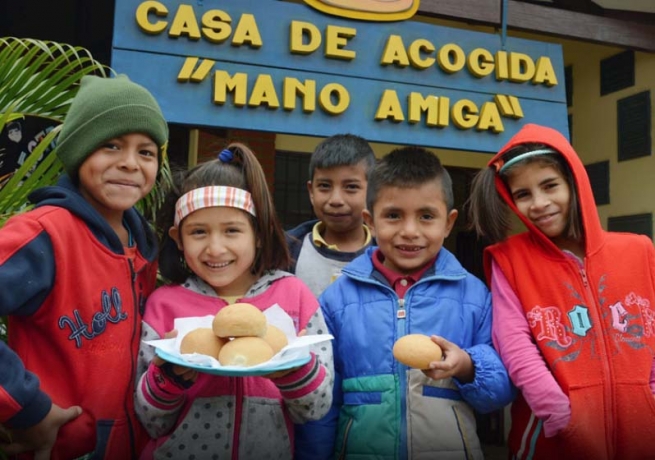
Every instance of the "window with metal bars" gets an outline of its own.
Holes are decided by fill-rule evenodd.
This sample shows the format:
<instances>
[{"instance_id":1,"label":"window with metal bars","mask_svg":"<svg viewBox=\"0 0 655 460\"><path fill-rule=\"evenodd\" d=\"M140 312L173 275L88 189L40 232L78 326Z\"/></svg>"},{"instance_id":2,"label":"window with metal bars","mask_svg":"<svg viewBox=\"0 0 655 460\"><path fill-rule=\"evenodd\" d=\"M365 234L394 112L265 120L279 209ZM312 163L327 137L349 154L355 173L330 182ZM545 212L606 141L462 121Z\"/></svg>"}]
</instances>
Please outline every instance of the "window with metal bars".
<instances>
[{"instance_id":1,"label":"window with metal bars","mask_svg":"<svg viewBox=\"0 0 655 460\"><path fill-rule=\"evenodd\" d=\"M309 168L310 154L284 151L277 151L275 159L275 177L274 182L275 190L274 197L276 210L285 230L291 229L301 223L314 218L313 212L306 185L309 178Z\"/></svg>"}]
</instances>

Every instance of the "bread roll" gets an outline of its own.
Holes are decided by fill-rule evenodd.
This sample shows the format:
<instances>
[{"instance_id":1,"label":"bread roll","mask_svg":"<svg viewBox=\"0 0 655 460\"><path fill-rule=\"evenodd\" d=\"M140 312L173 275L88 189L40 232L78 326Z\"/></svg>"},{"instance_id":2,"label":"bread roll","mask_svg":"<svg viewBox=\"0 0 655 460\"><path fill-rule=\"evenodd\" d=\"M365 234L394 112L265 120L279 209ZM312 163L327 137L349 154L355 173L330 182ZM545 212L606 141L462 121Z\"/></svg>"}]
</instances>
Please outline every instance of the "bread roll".
<instances>
[{"instance_id":1,"label":"bread roll","mask_svg":"<svg viewBox=\"0 0 655 460\"><path fill-rule=\"evenodd\" d=\"M273 357L274 353L270 345L263 339L259 337L238 337L226 343L221 349L218 358L221 365L228 366L241 366L245 367L252 366L268 361Z\"/></svg>"},{"instance_id":2,"label":"bread roll","mask_svg":"<svg viewBox=\"0 0 655 460\"><path fill-rule=\"evenodd\" d=\"M211 356L217 359L221 348L226 341L226 340L216 336L211 328L197 328L187 333L182 339L180 345L180 352L183 354L197 353Z\"/></svg>"},{"instance_id":3,"label":"bread roll","mask_svg":"<svg viewBox=\"0 0 655 460\"><path fill-rule=\"evenodd\" d=\"M442 351L441 347L432 341L429 336L418 334L409 334L398 339L394 345L393 350L394 357L400 362L410 367L418 369L428 369L430 362L442 360Z\"/></svg>"},{"instance_id":4,"label":"bread roll","mask_svg":"<svg viewBox=\"0 0 655 460\"><path fill-rule=\"evenodd\" d=\"M256 307L247 303L236 303L227 306L220 310L216 315L212 323L212 328L216 336L225 338L230 337L255 336L262 337L266 332L267 320L264 314Z\"/></svg>"},{"instance_id":5,"label":"bread roll","mask_svg":"<svg viewBox=\"0 0 655 460\"><path fill-rule=\"evenodd\" d=\"M274 352L275 355L284 347L288 344L288 340L286 334L281 330L274 325L268 324L267 327L266 333L262 338L270 345Z\"/></svg>"}]
</instances>

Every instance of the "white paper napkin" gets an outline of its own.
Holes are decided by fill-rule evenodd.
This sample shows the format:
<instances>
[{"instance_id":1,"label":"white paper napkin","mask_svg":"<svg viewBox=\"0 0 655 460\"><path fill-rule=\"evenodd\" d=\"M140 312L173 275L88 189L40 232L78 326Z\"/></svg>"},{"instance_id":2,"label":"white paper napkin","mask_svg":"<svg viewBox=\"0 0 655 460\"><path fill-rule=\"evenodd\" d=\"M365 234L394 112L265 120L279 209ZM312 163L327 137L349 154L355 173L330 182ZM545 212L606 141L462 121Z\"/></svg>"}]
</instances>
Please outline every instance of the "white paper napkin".
<instances>
[{"instance_id":1,"label":"white paper napkin","mask_svg":"<svg viewBox=\"0 0 655 460\"><path fill-rule=\"evenodd\" d=\"M214 358L210 356L196 353L190 354L180 354L180 344L183 337L192 330L203 327L211 328L214 316L175 318L173 327L179 332L176 338L145 341L145 343L161 350L186 362L204 367L219 368L227 370L236 369L265 370L269 368L279 369L287 363L310 355L310 345L330 340L334 337L328 334L314 335L308 335L297 337L292 318L276 303L264 311L268 323L277 327L285 333L289 343L268 361L254 366L223 366Z\"/></svg>"}]
</instances>

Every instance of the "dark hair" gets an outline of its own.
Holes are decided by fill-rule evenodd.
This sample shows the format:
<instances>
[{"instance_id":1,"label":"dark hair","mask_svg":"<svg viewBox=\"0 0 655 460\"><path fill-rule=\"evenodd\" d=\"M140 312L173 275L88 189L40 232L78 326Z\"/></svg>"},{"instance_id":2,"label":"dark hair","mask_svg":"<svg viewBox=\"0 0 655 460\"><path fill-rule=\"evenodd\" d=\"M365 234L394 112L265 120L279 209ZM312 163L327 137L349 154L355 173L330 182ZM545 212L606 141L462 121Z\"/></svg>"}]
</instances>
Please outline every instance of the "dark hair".
<instances>
[{"instance_id":1,"label":"dark hair","mask_svg":"<svg viewBox=\"0 0 655 460\"><path fill-rule=\"evenodd\" d=\"M168 234L168 230L173 226L175 213L175 204L181 195L198 188L208 186L229 186L246 190L251 193L256 212L256 217L249 215L257 240L261 243L250 271L256 275L261 275L264 271L282 268L290 266L290 257L283 231L278 219L262 167L252 151L242 143L231 143L227 148L234 156L228 163L218 159L199 164L190 170L175 174L174 180L175 186L168 194L157 218L157 227L160 234L160 245L159 266L161 274L171 282L182 283L192 273L184 263L183 256L176 243Z\"/></svg>"},{"instance_id":2,"label":"dark hair","mask_svg":"<svg viewBox=\"0 0 655 460\"><path fill-rule=\"evenodd\" d=\"M495 179L498 174L505 186L508 187L508 178L517 167L533 163L537 163L546 166L551 166L561 173L567 182L570 190L570 203L567 221L566 236L577 241L581 239L583 235L581 223L577 189L572 172L564 157L559 153L549 153L526 157L507 167L497 174L495 165L484 168L477 174L472 183L471 194L466 205L471 226L479 236L487 238L493 243L505 240L511 228L510 209L496 189ZM521 154L540 149L552 149L548 145L537 143L525 143L509 150L499 159L505 163Z\"/></svg>"},{"instance_id":3,"label":"dark hair","mask_svg":"<svg viewBox=\"0 0 655 460\"><path fill-rule=\"evenodd\" d=\"M379 161L370 172L367 189L367 208L371 212L381 190L386 187L413 188L431 181L440 181L448 213L454 208L454 200L451 177L436 155L421 147L408 146L393 150Z\"/></svg>"},{"instance_id":4,"label":"dark hair","mask_svg":"<svg viewBox=\"0 0 655 460\"><path fill-rule=\"evenodd\" d=\"M322 141L316 148L311 157L309 167L309 179L313 180L316 168L322 169L342 166L352 166L364 162L367 174L375 164L376 160L375 154L366 140L359 136L351 134L336 134Z\"/></svg>"}]
</instances>

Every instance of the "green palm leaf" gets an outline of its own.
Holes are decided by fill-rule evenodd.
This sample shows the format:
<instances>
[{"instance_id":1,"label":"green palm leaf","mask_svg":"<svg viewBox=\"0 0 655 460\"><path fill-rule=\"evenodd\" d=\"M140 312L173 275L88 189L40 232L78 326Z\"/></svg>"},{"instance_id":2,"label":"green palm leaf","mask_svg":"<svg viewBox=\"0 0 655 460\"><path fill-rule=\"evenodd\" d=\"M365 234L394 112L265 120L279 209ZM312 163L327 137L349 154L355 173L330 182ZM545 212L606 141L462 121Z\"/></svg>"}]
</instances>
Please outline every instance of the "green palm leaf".
<instances>
[{"instance_id":1,"label":"green palm leaf","mask_svg":"<svg viewBox=\"0 0 655 460\"><path fill-rule=\"evenodd\" d=\"M84 75L89 74L107 76L114 71L94 59L89 52L83 48L54 42L9 37L0 39L0 113L5 112L8 106L18 101L15 111L63 120L72 99L77 91L79 82Z\"/></svg>"},{"instance_id":2,"label":"green palm leaf","mask_svg":"<svg viewBox=\"0 0 655 460\"><path fill-rule=\"evenodd\" d=\"M90 74L107 77L116 74L114 70L93 59L89 51L81 47L49 41L8 37L0 38L0 133L9 121L24 114L51 118L62 122L79 87L79 83L83 76ZM48 153L38 165L38 169L33 171L34 166L54 137L47 136L30 156L26 162L0 191L0 226L10 216L25 209L25 198L33 189L54 183L61 170L61 163L55 158L56 150ZM157 186L138 206L150 221L154 221L154 214L163 202L165 190L172 182L168 159L164 154Z\"/></svg>"},{"instance_id":3,"label":"green palm leaf","mask_svg":"<svg viewBox=\"0 0 655 460\"><path fill-rule=\"evenodd\" d=\"M115 75L115 71L94 59L88 50L80 47L49 41L8 37L0 37L0 133L14 119L29 115L49 118L59 121L63 121L83 77L89 74L106 77ZM27 196L35 189L55 183L62 170L62 165L56 156L56 149L48 151L60 128L55 128L35 147L22 166L8 178L0 178L0 227L13 215L28 210ZM167 155L163 155L159 178L152 192L137 205L151 223L164 198L164 193L172 181ZM6 338L6 323L0 317L0 339Z\"/></svg>"},{"instance_id":4,"label":"green palm leaf","mask_svg":"<svg viewBox=\"0 0 655 460\"><path fill-rule=\"evenodd\" d=\"M56 42L8 37L0 38L0 134L10 121L27 115L45 117L63 121L83 76L90 74L106 77L115 73L112 69L95 60L86 49ZM0 227L13 215L31 209L26 198L32 190L55 183L63 168L56 154L56 148L48 152L60 129L56 127L43 138L27 157L21 167L8 178L0 178ZM167 156L163 155L159 179L154 189L137 207L154 223L154 215L164 200L164 192L172 182ZM0 340L5 340L7 335L7 318L0 317ZM0 449L0 460L7 458Z\"/></svg>"},{"instance_id":5,"label":"green palm leaf","mask_svg":"<svg viewBox=\"0 0 655 460\"><path fill-rule=\"evenodd\" d=\"M48 133L34 149L23 164L0 190L0 227L10 217L15 214L30 209L27 205L27 195L32 191L46 184L54 183L64 167L54 153L45 156L41 162L37 163L58 133L61 127L57 127Z\"/></svg>"}]
</instances>

